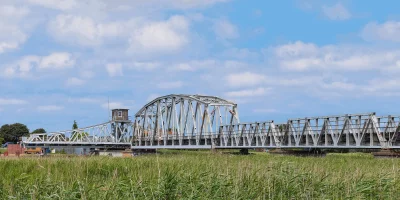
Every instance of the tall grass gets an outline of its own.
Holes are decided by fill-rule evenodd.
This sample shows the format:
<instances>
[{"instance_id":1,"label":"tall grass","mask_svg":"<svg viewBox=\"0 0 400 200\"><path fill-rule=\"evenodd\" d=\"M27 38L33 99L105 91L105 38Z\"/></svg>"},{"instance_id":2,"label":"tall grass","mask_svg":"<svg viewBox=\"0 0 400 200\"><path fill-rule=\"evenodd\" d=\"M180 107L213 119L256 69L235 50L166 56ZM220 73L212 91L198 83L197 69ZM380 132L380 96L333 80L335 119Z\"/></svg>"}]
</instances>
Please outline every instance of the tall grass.
<instances>
[{"instance_id":1,"label":"tall grass","mask_svg":"<svg viewBox=\"0 0 400 200\"><path fill-rule=\"evenodd\" d=\"M35 158L0 159L0 199L152 199L400 199L400 183L398 175L400 171L400 160L394 159L377 159L367 154L330 155L318 158L312 157L299 157L275 155L270 155L266 153L256 153L248 156L203 152L186 152L168 151L161 154L126 158L95 157Z\"/></svg>"}]
</instances>

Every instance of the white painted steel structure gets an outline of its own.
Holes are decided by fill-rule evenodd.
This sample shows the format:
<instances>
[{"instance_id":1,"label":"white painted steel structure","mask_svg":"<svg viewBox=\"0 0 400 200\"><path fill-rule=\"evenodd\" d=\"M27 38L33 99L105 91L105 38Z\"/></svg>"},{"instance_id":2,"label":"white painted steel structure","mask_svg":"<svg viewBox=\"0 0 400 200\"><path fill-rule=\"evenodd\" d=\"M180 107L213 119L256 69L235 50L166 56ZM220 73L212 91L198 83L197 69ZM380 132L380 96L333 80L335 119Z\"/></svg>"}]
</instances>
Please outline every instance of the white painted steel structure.
<instances>
[{"instance_id":1,"label":"white painted steel structure","mask_svg":"<svg viewBox=\"0 0 400 200\"><path fill-rule=\"evenodd\" d=\"M400 120L399 116L377 117L374 112L366 114L357 114L337 116L328 116L308 118L290 119L284 124L276 124L272 121L268 122L244 124L221 126L222 129L219 148L308 148L331 149L339 148L358 149L369 149L373 148L378 149L385 149L387 148L400 149Z\"/></svg>"},{"instance_id":2,"label":"white painted steel structure","mask_svg":"<svg viewBox=\"0 0 400 200\"><path fill-rule=\"evenodd\" d=\"M87 147L114 148L128 148L131 146L131 142L133 130L132 123L129 121L111 121L104 123L79 129L62 131L47 133L36 134L32 134L27 138L22 139L25 146L34 146L69 147L67 146L74 147L78 146Z\"/></svg>"},{"instance_id":3,"label":"white painted steel structure","mask_svg":"<svg viewBox=\"0 0 400 200\"><path fill-rule=\"evenodd\" d=\"M232 102L213 96L191 95L170 95L157 98L147 104L135 114L135 119L134 146L156 147L165 146L163 147L179 145L193 146L198 148L212 146L213 139L218 137L218 131L220 126L228 124L235 124L239 123L239 119L236 104Z\"/></svg>"},{"instance_id":4,"label":"white painted steel structure","mask_svg":"<svg viewBox=\"0 0 400 200\"><path fill-rule=\"evenodd\" d=\"M316 117L308 118L289 119L286 123L276 125L274 121L247 123L240 123L237 107L235 103L214 96L192 95L167 95L155 99L147 104L136 113L134 121L113 121L80 129L43 134L33 134L29 137L24 139L23 143L28 146L88 146L102 148L110 147L140 149L186 149L235 148L242 149L249 148L336 149L342 148L353 149L400 149L400 116L377 117L374 113Z\"/></svg>"}]
</instances>

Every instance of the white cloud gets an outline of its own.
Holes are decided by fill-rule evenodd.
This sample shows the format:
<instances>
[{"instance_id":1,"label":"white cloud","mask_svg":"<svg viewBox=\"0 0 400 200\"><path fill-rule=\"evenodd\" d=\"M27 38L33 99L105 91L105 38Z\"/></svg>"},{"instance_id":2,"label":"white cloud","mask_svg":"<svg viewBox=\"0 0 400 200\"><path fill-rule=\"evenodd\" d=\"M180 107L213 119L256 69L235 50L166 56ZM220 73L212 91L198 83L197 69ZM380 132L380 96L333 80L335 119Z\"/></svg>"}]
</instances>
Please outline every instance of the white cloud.
<instances>
[{"instance_id":1,"label":"white cloud","mask_svg":"<svg viewBox=\"0 0 400 200\"><path fill-rule=\"evenodd\" d=\"M243 90L227 92L224 94L228 97L248 97L263 96L267 94L271 91L271 88L263 88L259 87L261 88L251 89Z\"/></svg>"},{"instance_id":2,"label":"white cloud","mask_svg":"<svg viewBox=\"0 0 400 200\"><path fill-rule=\"evenodd\" d=\"M24 7L19 7L11 4L5 5L0 3L0 54L6 52L18 49L27 39L29 37L27 33L28 29L36 24L26 17L31 13L30 8Z\"/></svg>"},{"instance_id":3,"label":"white cloud","mask_svg":"<svg viewBox=\"0 0 400 200\"><path fill-rule=\"evenodd\" d=\"M225 77L225 78L227 82L230 86L236 86L234 87L241 86L254 86L263 83L266 79L267 78L263 75L250 72L245 72L243 73L230 74Z\"/></svg>"},{"instance_id":4,"label":"white cloud","mask_svg":"<svg viewBox=\"0 0 400 200\"><path fill-rule=\"evenodd\" d=\"M106 69L110 77L118 76L122 76L123 74L122 68L122 64L118 63L110 63L106 65Z\"/></svg>"},{"instance_id":5,"label":"white cloud","mask_svg":"<svg viewBox=\"0 0 400 200\"><path fill-rule=\"evenodd\" d=\"M121 21L108 22L101 19L99 20L86 16L67 14L60 14L48 23L48 31L54 38L63 43L87 47L97 47L105 43L110 43L113 41L129 42L128 52L137 54L154 53L169 53L177 51L190 42L189 31L189 21L186 17L177 15L171 17L167 20L163 21L150 21L145 18L136 17L129 20Z\"/></svg>"},{"instance_id":6,"label":"white cloud","mask_svg":"<svg viewBox=\"0 0 400 200\"><path fill-rule=\"evenodd\" d=\"M80 86L86 83L85 82L85 81L81 79L74 77L70 77L72 78L68 78L65 83L68 86Z\"/></svg>"},{"instance_id":7,"label":"white cloud","mask_svg":"<svg viewBox=\"0 0 400 200\"><path fill-rule=\"evenodd\" d=\"M157 87L161 89L170 89L179 88L183 86L183 82L179 81L175 81L171 82L162 82L157 84Z\"/></svg>"},{"instance_id":8,"label":"white cloud","mask_svg":"<svg viewBox=\"0 0 400 200\"><path fill-rule=\"evenodd\" d=\"M63 52L56 52L42 58L39 65L39 69L62 69L67 67L71 67L75 64L75 60L72 58L71 54Z\"/></svg>"},{"instance_id":9,"label":"white cloud","mask_svg":"<svg viewBox=\"0 0 400 200\"><path fill-rule=\"evenodd\" d=\"M170 53L179 50L184 46L189 43L189 21L185 17L181 16L172 16L166 21L148 23L148 24L134 31L132 35L129 40L130 46L128 51L136 53Z\"/></svg>"},{"instance_id":10,"label":"white cloud","mask_svg":"<svg viewBox=\"0 0 400 200\"><path fill-rule=\"evenodd\" d=\"M323 12L329 19L334 20L345 20L351 18L351 13L347 10L348 9L341 4L342 3L338 3L332 6L323 6L322 9Z\"/></svg>"},{"instance_id":11,"label":"white cloud","mask_svg":"<svg viewBox=\"0 0 400 200\"><path fill-rule=\"evenodd\" d=\"M351 91L357 88L357 86L355 84L343 82L335 81L336 82L332 82L328 84L323 84L322 87L326 89L334 90Z\"/></svg>"},{"instance_id":12,"label":"white cloud","mask_svg":"<svg viewBox=\"0 0 400 200\"><path fill-rule=\"evenodd\" d=\"M194 71L202 69L211 69L215 67L220 67L225 63L220 63L214 60L192 60L194 61L178 63L174 65L170 68L167 70L180 71Z\"/></svg>"},{"instance_id":13,"label":"white cloud","mask_svg":"<svg viewBox=\"0 0 400 200\"><path fill-rule=\"evenodd\" d=\"M281 68L296 71L304 71L313 69L326 70L363 70L380 69L392 66L400 59L400 50L369 48L365 46L328 45L319 47L314 44L298 41L296 42L283 45L273 48L273 54L275 55L275 59Z\"/></svg>"},{"instance_id":14,"label":"white cloud","mask_svg":"<svg viewBox=\"0 0 400 200\"><path fill-rule=\"evenodd\" d=\"M156 0L136 1L118 1L100 0L94 1L105 5L104 8L105 9L122 12L135 11L135 12L152 11L157 12L160 10L166 10L173 9L184 10L204 8L219 3L227 2L231 0L164 0L162 1ZM124 2L120 4L119 2Z\"/></svg>"},{"instance_id":15,"label":"white cloud","mask_svg":"<svg viewBox=\"0 0 400 200\"><path fill-rule=\"evenodd\" d=\"M221 19L215 21L213 26L215 34L217 35L217 37L224 39L234 39L240 36L239 35L239 34L236 26L227 20L223 19Z\"/></svg>"},{"instance_id":16,"label":"white cloud","mask_svg":"<svg viewBox=\"0 0 400 200\"><path fill-rule=\"evenodd\" d=\"M38 105L37 110L42 112L55 111L59 111L64 109L64 107L63 106L51 105L46 105L44 106L39 106Z\"/></svg>"},{"instance_id":17,"label":"white cloud","mask_svg":"<svg viewBox=\"0 0 400 200\"><path fill-rule=\"evenodd\" d=\"M129 68L137 70L153 70L159 68L161 65L161 63L157 62L134 62L129 64Z\"/></svg>"},{"instance_id":18,"label":"white cloud","mask_svg":"<svg viewBox=\"0 0 400 200\"><path fill-rule=\"evenodd\" d=\"M13 5L0 5L0 16L2 19L7 18L22 18L29 14L30 12L30 10L28 8L24 7L17 7Z\"/></svg>"},{"instance_id":19,"label":"white cloud","mask_svg":"<svg viewBox=\"0 0 400 200\"><path fill-rule=\"evenodd\" d=\"M20 78L31 77L33 69L62 69L66 68L71 67L75 64L75 60L70 53L62 52L57 52L51 54L47 56L39 57L41 56L26 56L17 61L16 62L4 65L5 67L3 71L3 76L7 78L20 77Z\"/></svg>"},{"instance_id":20,"label":"white cloud","mask_svg":"<svg viewBox=\"0 0 400 200\"><path fill-rule=\"evenodd\" d=\"M63 43L70 44L79 45L87 47L96 47L102 44L105 39L111 40L121 36L125 36L129 33L136 23L135 20L128 21L114 22L102 22L101 20L97 20L97 21L90 17L84 16L60 14L48 23L48 31L54 38Z\"/></svg>"},{"instance_id":21,"label":"white cloud","mask_svg":"<svg viewBox=\"0 0 400 200\"><path fill-rule=\"evenodd\" d=\"M245 48L232 48L225 50L222 54L223 56L231 58L245 60L254 59L258 58L259 54L258 53L254 51L250 51L249 49Z\"/></svg>"},{"instance_id":22,"label":"white cloud","mask_svg":"<svg viewBox=\"0 0 400 200\"><path fill-rule=\"evenodd\" d=\"M363 29L361 33L361 35L365 40L372 41L381 41L400 42L400 22L398 21L388 21L382 24L379 24L375 22L371 22L366 25Z\"/></svg>"},{"instance_id":23,"label":"white cloud","mask_svg":"<svg viewBox=\"0 0 400 200\"><path fill-rule=\"evenodd\" d=\"M119 5L115 3L114 2L114 1L103 0L102 2L106 3L108 8L109 7L115 7L115 10L122 11L126 11L130 10L135 9L139 11L153 9L151 10L168 9L181 9L179 10L195 9L202 8L216 4L231 1L229 0L165 0L161 1L157 0L135 1L124 1L124 5Z\"/></svg>"},{"instance_id":24,"label":"white cloud","mask_svg":"<svg viewBox=\"0 0 400 200\"><path fill-rule=\"evenodd\" d=\"M28 0L28 2L34 4L42 6L48 8L62 10L69 10L73 8L78 6L78 2L74 0Z\"/></svg>"},{"instance_id":25,"label":"white cloud","mask_svg":"<svg viewBox=\"0 0 400 200\"><path fill-rule=\"evenodd\" d=\"M14 25L7 24L0 21L0 54L11 50L17 49L21 44L25 42L28 37L18 26Z\"/></svg>"},{"instance_id":26,"label":"white cloud","mask_svg":"<svg viewBox=\"0 0 400 200\"><path fill-rule=\"evenodd\" d=\"M48 24L48 29L51 35L60 41L70 42L84 46L98 46L101 42L101 36L94 21L88 17L84 17L68 15L59 15Z\"/></svg>"},{"instance_id":27,"label":"white cloud","mask_svg":"<svg viewBox=\"0 0 400 200\"><path fill-rule=\"evenodd\" d=\"M209 6L218 3L220 3L230 1L228 0L167 0L169 1L165 1L164 4L173 6L175 8L183 9L187 9L201 7ZM155 2L163 4L162 2L158 1Z\"/></svg>"},{"instance_id":28,"label":"white cloud","mask_svg":"<svg viewBox=\"0 0 400 200\"><path fill-rule=\"evenodd\" d=\"M0 98L0 105L18 105L27 104L28 102L24 100L18 99L12 99L14 98L8 99L4 98Z\"/></svg>"},{"instance_id":29,"label":"white cloud","mask_svg":"<svg viewBox=\"0 0 400 200\"><path fill-rule=\"evenodd\" d=\"M187 63L180 63L170 68L171 70L182 71L195 71L196 69L192 66Z\"/></svg>"},{"instance_id":30,"label":"white cloud","mask_svg":"<svg viewBox=\"0 0 400 200\"><path fill-rule=\"evenodd\" d=\"M4 76L10 78L14 77L15 76L24 77L28 77L29 76L32 69L32 68L37 67L38 62L40 61L40 57L36 56L25 56L20 60L13 64L7 65L4 71Z\"/></svg>"}]
</instances>

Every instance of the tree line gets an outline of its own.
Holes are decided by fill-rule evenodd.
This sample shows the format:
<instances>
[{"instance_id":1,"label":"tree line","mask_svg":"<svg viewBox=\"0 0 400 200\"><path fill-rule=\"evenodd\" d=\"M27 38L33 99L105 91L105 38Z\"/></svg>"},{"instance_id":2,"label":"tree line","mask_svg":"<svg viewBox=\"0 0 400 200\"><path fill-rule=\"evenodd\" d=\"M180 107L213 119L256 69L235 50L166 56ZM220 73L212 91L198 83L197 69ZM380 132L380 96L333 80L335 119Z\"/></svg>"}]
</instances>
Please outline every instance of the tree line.
<instances>
[{"instance_id":1,"label":"tree line","mask_svg":"<svg viewBox=\"0 0 400 200\"><path fill-rule=\"evenodd\" d=\"M19 123L16 123L12 124L5 124L0 127L0 144L3 144L7 142L15 143L19 142L20 138L26 136L26 137L30 135L30 134L41 133L46 133L46 130L43 128L38 128L31 132L29 130L25 124ZM74 122L72 126L72 129L78 129L78 126L76 121L74 119Z\"/></svg>"}]
</instances>

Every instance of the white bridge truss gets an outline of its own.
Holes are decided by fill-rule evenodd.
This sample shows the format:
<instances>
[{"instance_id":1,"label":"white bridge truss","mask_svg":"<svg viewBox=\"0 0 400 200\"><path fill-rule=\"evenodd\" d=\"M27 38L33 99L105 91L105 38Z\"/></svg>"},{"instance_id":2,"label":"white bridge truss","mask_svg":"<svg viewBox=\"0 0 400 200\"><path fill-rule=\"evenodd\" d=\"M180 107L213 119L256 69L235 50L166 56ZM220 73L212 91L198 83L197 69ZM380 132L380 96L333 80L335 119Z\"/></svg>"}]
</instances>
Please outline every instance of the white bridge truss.
<instances>
[{"instance_id":1,"label":"white bridge truss","mask_svg":"<svg viewBox=\"0 0 400 200\"><path fill-rule=\"evenodd\" d=\"M147 104L136 113L134 121L112 121L80 129L40 134L33 134L23 140L24 146L86 146L103 148L162 149L199 149L222 148L273 148L308 149L312 148L319 149L400 149L400 116L391 116L379 117L374 113L290 119L285 123L277 123L271 121L248 123L240 123L237 107L235 103L213 96L191 95L167 95L155 99Z\"/></svg>"},{"instance_id":2,"label":"white bridge truss","mask_svg":"<svg viewBox=\"0 0 400 200\"><path fill-rule=\"evenodd\" d=\"M28 137L23 139L23 143L27 146L54 146L52 147L61 146L74 146L97 147L107 147L114 148L112 147L121 148L125 147L129 148L131 144L133 130L132 123L130 122L109 121L109 122L83 128L72 130L61 131L49 133L32 134Z\"/></svg>"},{"instance_id":3,"label":"white bridge truss","mask_svg":"<svg viewBox=\"0 0 400 200\"><path fill-rule=\"evenodd\" d=\"M268 122L231 125L226 125L221 127L220 148L311 148L332 149L337 148L358 149L371 149L369 148L382 149L391 148L396 149L400 149L400 120L399 116L377 117L374 112L367 114L358 114L338 116L328 116L308 118L290 119L284 124L276 124L272 121Z\"/></svg>"},{"instance_id":4,"label":"white bridge truss","mask_svg":"<svg viewBox=\"0 0 400 200\"><path fill-rule=\"evenodd\" d=\"M180 146L184 145L188 148L201 148L211 145L208 139L218 136L219 127L226 124L235 124L239 123L237 107L235 103L213 96L189 95L168 95L153 100L136 113L135 118L135 123L134 142L135 146L144 147L154 147Z\"/></svg>"}]
</instances>

